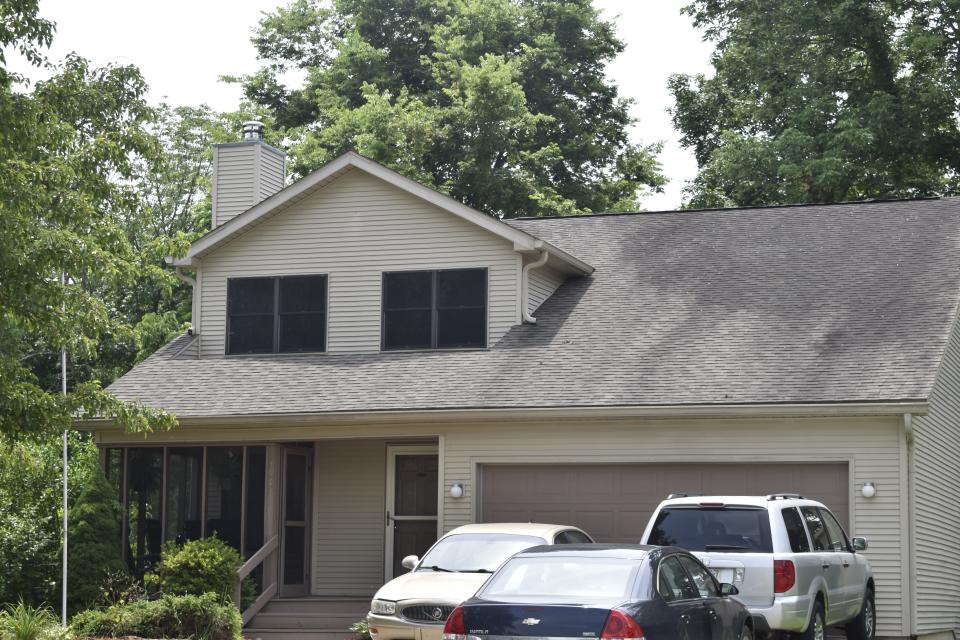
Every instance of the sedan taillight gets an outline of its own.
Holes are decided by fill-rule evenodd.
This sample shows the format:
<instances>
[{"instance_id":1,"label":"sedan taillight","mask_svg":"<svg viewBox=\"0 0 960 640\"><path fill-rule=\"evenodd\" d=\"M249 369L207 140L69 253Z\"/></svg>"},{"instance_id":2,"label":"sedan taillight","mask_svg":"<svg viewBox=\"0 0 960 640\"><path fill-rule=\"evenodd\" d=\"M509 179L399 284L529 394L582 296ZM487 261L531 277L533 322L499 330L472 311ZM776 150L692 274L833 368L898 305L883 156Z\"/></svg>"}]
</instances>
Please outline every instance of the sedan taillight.
<instances>
[{"instance_id":1,"label":"sedan taillight","mask_svg":"<svg viewBox=\"0 0 960 640\"><path fill-rule=\"evenodd\" d=\"M793 562L789 560L774 560L774 593L785 593L791 589L796 583L796 575L795 566Z\"/></svg>"},{"instance_id":2,"label":"sedan taillight","mask_svg":"<svg viewBox=\"0 0 960 640\"><path fill-rule=\"evenodd\" d=\"M611 610L601 635L601 638L605 640L619 640L623 639L644 640L644 632L637 622L631 616L617 609Z\"/></svg>"},{"instance_id":3,"label":"sedan taillight","mask_svg":"<svg viewBox=\"0 0 960 640\"><path fill-rule=\"evenodd\" d=\"M447 619L442 634L442 640L463 640L467 636L462 605L455 608Z\"/></svg>"}]
</instances>

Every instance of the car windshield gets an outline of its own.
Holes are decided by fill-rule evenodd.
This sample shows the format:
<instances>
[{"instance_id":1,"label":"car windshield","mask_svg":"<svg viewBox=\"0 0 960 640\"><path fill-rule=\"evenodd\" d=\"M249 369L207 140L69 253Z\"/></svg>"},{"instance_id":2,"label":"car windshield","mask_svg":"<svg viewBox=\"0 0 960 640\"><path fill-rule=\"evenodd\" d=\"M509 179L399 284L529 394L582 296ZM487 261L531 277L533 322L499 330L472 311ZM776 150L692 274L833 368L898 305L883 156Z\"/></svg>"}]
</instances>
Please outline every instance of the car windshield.
<instances>
[{"instance_id":1,"label":"car windshield","mask_svg":"<svg viewBox=\"0 0 960 640\"><path fill-rule=\"evenodd\" d=\"M417 571L489 572L493 572L507 559L514 554L534 546L545 544L547 540L536 536L496 533L472 533L452 535L442 539L426 553Z\"/></svg>"},{"instance_id":2,"label":"car windshield","mask_svg":"<svg viewBox=\"0 0 960 640\"><path fill-rule=\"evenodd\" d=\"M580 602L626 598L630 592L636 570L640 564L639 560L616 558L594 558L563 556L555 553L547 556L513 558L506 563L485 586L481 593L482 597L493 600L539 602Z\"/></svg>"},{"instance_id":3,"label":"car windshield","mask_svg":"<svg viewBox=\"0 0 960 640\"><path fill-rule=\"evenodd\" d=\"M649 538L649 544L680 547L692 551L745 552L772 552L770 528L767 511L762 508L735 506L718 507L684 506L661 509Z\"/></svg>"}]
</instances>

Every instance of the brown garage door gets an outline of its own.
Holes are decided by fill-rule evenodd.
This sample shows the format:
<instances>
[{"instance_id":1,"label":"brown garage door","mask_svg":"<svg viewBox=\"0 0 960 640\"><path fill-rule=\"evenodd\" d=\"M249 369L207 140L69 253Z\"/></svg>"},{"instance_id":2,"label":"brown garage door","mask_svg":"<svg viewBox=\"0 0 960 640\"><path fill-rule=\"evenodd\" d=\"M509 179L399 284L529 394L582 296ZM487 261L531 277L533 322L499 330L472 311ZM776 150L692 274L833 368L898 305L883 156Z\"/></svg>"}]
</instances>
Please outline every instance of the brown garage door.
<instances>
[{"instance_id":1,"label":"brown garage door","mask_svg":"<svg viewBox=\"0 0 960 640\"><path fill-rule=\"evenodd\" d=\"M848 471L846 463L825 464L713 464L521 465L484 465L481 470L481 522L524 522L528 521L576 525L591 533L598 542L636 543L640 539L649 517L659 502L670 493L681 492L728 495L764 495L775 492L794 492L826 503L846 528L848 524Z\"/></svg>"}]
</instances>

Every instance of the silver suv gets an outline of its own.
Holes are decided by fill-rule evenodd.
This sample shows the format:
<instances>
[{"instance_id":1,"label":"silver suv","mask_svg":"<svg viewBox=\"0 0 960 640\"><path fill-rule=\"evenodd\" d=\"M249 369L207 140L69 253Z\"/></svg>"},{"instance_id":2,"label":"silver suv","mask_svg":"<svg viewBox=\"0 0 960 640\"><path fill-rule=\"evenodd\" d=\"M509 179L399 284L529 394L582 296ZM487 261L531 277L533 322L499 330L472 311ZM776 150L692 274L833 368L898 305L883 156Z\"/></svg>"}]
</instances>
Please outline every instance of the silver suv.
<instances>
[{"instance_id":1,"label":"silver suv","mask_svg":"<svg viewBox=\"0 0 960 640\"><path fill-rule=\"evenodd\" d=\"M833 514L822 504L795 494L777 494L765 496L698 496L673 494L660 504L652 516L640 542L646 544L679 546L693 552L716 576L719 582L733 584L738 590L737 597L755 614L764 616L772 630L790 632L803 639L824 640L827 626L844 624L850 640L874 640L876 624L874 580L869 562L860 551L867 550L867 539L856 537L850 540Z\"/></svg>"}]
</instances>

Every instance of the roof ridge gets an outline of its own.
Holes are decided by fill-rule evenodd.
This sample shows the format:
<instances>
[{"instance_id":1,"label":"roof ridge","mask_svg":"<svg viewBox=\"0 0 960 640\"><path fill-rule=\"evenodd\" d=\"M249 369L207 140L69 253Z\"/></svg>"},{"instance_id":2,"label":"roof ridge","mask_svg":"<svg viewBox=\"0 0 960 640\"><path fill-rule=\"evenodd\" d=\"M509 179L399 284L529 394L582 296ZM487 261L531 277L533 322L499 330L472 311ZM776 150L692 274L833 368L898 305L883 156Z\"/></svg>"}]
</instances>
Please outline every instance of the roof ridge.
<instances>
[{"instance_id":1,"label":"roof ridge","mask_svg":"<svg viewBox=\"0 0 960 640\"><path fill-rule=\"evenodd\" d=\"M574 215L532 216L509 218L503 218L505 222L568 219L597 218L697 213L708 212L732 212L765 209L776 209L843 206L903 202L941 201L957 198L957 196L928 196L926 197L855 200L826 203L795 203L768 205L755 205L739 207L727 207L684 209L673 209L649 211L619 212L598 212Z\"/></svg>"}]
</instances>

